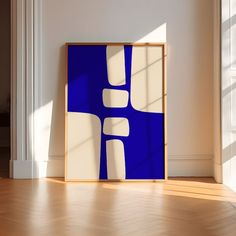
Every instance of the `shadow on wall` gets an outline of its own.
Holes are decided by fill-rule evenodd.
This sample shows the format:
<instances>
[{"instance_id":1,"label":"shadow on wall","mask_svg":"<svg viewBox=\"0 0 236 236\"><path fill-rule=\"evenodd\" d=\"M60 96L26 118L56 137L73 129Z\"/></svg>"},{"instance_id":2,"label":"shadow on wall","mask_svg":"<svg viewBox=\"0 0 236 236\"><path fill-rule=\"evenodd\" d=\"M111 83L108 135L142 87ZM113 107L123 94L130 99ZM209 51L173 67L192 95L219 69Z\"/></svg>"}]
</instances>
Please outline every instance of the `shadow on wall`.
<instances>
[{"instance_id":1,"label":"shadow on wall","mask_svg":"<svg viewBox=\"0 0 236 236\"><path fill-rule=\"evenodd\" d=\"M62 136L63 137L65 137L65 86L67 82L66 67L67 62L66 59L66 46L64 45L58 49L59 51L59 63L58 67L59 69L57 86L55 90L56 91L55 98L58 98L53 100L52 114L51 119L50 134L49 149L48 156L52 158L52 160L55 156L57 158L63 155L63 153L57 152L56 147L58 144L58 138ZM59 143L64 146L64 143Z\"/></svg>"}]
</instances>

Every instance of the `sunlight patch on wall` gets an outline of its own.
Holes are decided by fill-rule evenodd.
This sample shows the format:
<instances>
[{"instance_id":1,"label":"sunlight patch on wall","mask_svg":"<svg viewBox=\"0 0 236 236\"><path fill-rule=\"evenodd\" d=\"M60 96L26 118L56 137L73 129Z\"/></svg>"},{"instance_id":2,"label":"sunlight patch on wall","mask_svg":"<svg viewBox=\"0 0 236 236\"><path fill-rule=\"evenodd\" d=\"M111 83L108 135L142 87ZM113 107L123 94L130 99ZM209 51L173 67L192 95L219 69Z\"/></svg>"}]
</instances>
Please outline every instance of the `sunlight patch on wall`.
<instances>
[{"instance_id":1,"label":"sunlight patch on wall","mask_svg":"<svg viewBox=\"0 0 236 236\"><path fill-rule=\"evenodd\" d=\"M35 138L34 142L35 146L35 156L34 160L48 160L48 154L50 139L51 122L53 105L53 101L50 101L50 102L43 106L37 109L34 114L35 124L36 124L34 128Z\"/></svg>"},{"instance_id":2,"label":"sunlight patch on wall","mask_svg":"<svg viewBox=\"0 0 236 236\"><path fill-rule=\"evenodd\" d=\"M166 33L167 23L165 23L163 24L152 31L137 41L135 42L151 42L166 43L167 39L166 41Z\"/></svg>"}]
</instances>

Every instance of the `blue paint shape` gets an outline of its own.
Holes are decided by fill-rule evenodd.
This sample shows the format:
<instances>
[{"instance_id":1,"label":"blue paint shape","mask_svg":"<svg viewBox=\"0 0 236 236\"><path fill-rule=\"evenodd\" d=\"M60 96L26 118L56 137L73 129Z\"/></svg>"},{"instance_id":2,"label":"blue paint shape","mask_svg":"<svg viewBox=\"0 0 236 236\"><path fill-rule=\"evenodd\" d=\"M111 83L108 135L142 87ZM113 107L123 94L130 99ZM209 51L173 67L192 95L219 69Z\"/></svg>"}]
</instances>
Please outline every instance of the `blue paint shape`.
<instances>
[{"instance_id":1,"label":"blue paint shape","mask_svg":"<svg viewBox=\"0 0 236 236\"><path fill-rule=\"evenodd\" d=\"M110 117L124 117L129 120L130 134L127 138L118 136L101 134L100 173L100 179L107 179L106 145L106 141L112 139L119 139L124 143L125 157L126 179L164 179L165 175L164 146L164 113L158 113L142 112L134 109L131 104L130 99L131 69L132 51L132 46L128 45L124 46L125 58L125 64L126 84L119 86L113 86L109 84L108 79L106 57L106 45L68 45L68 112L80 112L94 114L100 118L103 131L103 123L105 118ZM129 92L129 99L128 106L124 108L108 108L103 105L102 92L104 88L113 89L125 90Z\"/></svg>"}]
</instances>

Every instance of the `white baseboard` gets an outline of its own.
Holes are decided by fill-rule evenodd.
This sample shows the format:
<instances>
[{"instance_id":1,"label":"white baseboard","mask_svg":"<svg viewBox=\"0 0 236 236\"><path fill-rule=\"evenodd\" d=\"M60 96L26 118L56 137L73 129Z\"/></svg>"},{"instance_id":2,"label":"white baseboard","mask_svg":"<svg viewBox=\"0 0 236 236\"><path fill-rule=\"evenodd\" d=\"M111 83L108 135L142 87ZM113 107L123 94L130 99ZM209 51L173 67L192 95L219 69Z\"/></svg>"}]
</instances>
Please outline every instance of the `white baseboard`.
<instances>
[{"instance_id":1,"label":"white baseboard","mask_svg":"<svg viewBox=\"0 0 236 236\"><path fill-rule=\"evenodd\" d=\"M184 176L188 177L189 176L203 177L205 176L210 177L208 176L213 176L213 159L212 155L170 155L168 159L168 177ZM46 177L64 177L64 159L60 157L53 160L41 161L18 161L20 160L11 161L12 170L12 174L11 176L15 179L26 179Z\"/></svg>"},{"instance_id":2,"label":"white baseboard","mask_svg":"<svg viewBox=\"0 0 236 236\"><path fill-rule=\"evenodd\" d=\"M30 179L34 178L51 177L63 177L64 175L64 160L57 160L37 161L27 161L13 160L15 161L10 161L11 177L15 179Z\"/></svg>"},{"instance_id":3,"label":"white baseboard","mask_svg":"<svg viewBox=\"0 0 236 236\"><path fill-rule=\"evenodd\" d=\"M171 177L212 177L213 175L213 155L169 155L168 162L168 176Z\"/></svg>"}]
</instances>

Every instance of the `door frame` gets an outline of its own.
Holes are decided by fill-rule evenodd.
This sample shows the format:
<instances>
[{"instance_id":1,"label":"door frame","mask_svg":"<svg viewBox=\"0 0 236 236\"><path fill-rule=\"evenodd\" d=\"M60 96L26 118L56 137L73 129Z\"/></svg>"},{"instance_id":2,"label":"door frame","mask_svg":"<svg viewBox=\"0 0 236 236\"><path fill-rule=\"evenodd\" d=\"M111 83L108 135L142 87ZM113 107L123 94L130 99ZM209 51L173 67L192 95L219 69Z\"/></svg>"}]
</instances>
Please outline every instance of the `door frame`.
<instances>
[{"instance_id":1,"label":"door frame","mask_svg":"<svg viewBox=\"0 0 236 236\"><path fill-rule=\"evenodd\" d=\"M41 61L42 57L42 19L41 15L42 11L42 0L11 0L11 149L10 172L10 178L34 178L38 175L36 166L34 162L35 152L34 144L37 138L35 130L36 117L35 112L39 106L41 97L41 81L42 65Z\"/></svg>"}]
</instances>

